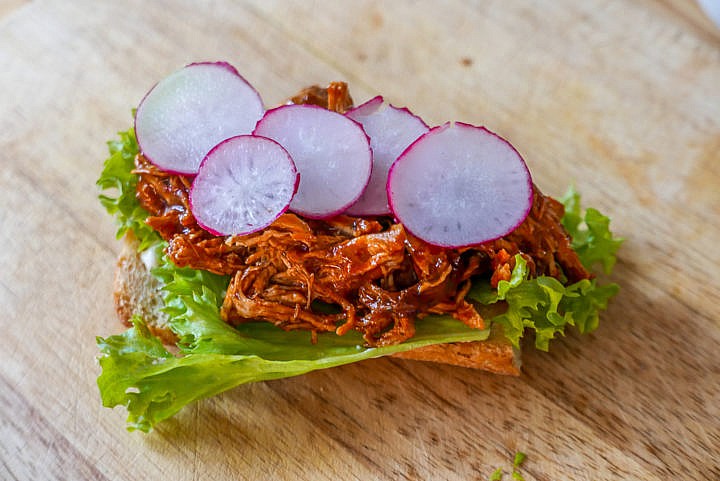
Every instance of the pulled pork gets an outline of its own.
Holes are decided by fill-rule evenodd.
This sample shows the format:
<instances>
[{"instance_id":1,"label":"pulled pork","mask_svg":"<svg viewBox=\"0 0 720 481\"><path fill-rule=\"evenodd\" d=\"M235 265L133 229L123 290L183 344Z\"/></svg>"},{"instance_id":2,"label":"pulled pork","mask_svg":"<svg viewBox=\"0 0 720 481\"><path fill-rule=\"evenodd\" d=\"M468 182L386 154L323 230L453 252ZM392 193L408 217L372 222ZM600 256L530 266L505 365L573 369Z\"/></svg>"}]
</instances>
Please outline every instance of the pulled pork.
<instances>
[{"instance_id":1,"label":"pulled pork","mask_svg":"<svg viewBox=\"0 0 720 481\"><path fill-rule=\"evenodd\" d=\"M215 236L200 228L189 209L188 194L192 178L163 172L139 154L134 172L138 174L137 198L150 215L146 222L168 242L167 253L175 264L232 276L221 310L222 319L232 324L265 320L287 330L304 328L314 333L332 331L341 336L351 330L359 331L369 346L389 345L405 341L415 334L415 320L429 314L448 314L475 328L484 328L484 321L473 305L465 299L473 276L488 275L494 287L501 280L509 280L516 253L525 258L533 275L548 275L571 282L590 277L569 245L571 240L560 223L563 205L534 188L533 206L526 220L510 234L497 240L468 248L450 249L435 247L413 236L389 217L366 219L341 215L325 221L310 220L288 213L281 216L270 226L258 232L242 236ZM345 83L338 82L325 89L310 87L291 99L295 103L311 103L342 112L353 105Z\"/></svg>"}]
</instances>

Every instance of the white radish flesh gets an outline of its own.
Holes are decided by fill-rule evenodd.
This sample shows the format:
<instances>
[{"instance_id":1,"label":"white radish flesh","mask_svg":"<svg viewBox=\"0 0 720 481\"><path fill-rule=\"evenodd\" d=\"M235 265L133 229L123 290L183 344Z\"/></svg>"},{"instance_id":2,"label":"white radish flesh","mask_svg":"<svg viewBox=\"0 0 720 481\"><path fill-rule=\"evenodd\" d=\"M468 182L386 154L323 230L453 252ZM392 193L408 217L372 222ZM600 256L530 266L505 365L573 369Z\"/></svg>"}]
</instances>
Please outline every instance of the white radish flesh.
<instances>
[{"instance_id":1,"label":"white radish flesh","mask_svg":"<svg viewBox=\"0 0 720 481\"><path fill-rule=\"evenodd\" d=\"M418 117L414 115L406 108L399 108L386 104L381 96L378 96L349 111L345 115L361 124L370 139L370 143L373 153L373 168L371 178L365 191L358 201L348 208L346 213L351 215L368 216L386 215L390 213L386 190L388 172L391 165L406 148L421 135L429 130L428 126Z\"/></svg>"},{"instance_id":2,"label":"white radish flesh","mask_svg":"<svg viewBox=\"0 0 720 481\"><path fill-rule=\"evenodd\" d=\"M193 182L190 194L191 210L199 225L215 235L239 235L252 233L269 225L287 209L297 188L299 177L293 161L287 151L273 140L261 137L245 135L227 139L212 149L203 161Z\"/></svg>"},{"instance_id":3,"label":"white radish flesh","mask_svg":"<svg viewBox=\"0 0 720 481\"><path fill-rule=\"evenodd\" d=\"M140 149L149 160L162 169L172 172L186 174L195 174L201 162L211 148L229 137L250 133L264 113L262 101L256 90L246 82L230 64L224 62L191 64L167 77L154 86L141 102L136 112L135 131Z\"/></svg>"},{"instance_id":4,"label":"white radish flesh","mask_svg":"<svg viewBox=\"0 0 720 481\"><path fill-rule=\"evenodd\" d=\"M274 139L290 153L300 174L299 188L290 206L291 210L306 217L318 219L328 218L343 212L360 197L369 181L372 169L372 154L367 136L359 124L340 114L313 105L287 105L268 111L258 123L254 134Z\"/></svg>"},{"instance_id":5,"label":"white radish flesh","mask_svg":"<svg viewBox=\"0 0 720 481\"><path fill-rule=\"evenodd\" d=\"M431 244L446 247L459 247L473 245L496 239L511 232L526 218L532 204L532 182L527 166L517 151L505 140L484 128L461 123L447 123L429 131L412 144L391 167L387 187L390 206L397 219L413 234Z\"/></svg>"}]
</instances>

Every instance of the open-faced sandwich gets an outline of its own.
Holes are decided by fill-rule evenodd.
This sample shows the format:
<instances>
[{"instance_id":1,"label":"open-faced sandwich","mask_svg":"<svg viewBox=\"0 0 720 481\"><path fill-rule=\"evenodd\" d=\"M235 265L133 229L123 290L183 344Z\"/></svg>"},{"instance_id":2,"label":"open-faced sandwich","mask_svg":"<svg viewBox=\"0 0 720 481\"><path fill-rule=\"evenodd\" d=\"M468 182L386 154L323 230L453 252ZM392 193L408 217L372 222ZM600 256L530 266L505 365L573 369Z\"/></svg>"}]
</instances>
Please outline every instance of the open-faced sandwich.
<instances>
[{"instance_id":1,"label":"open-faced sandwich","mask_svg":"<svg viewBox=\"0 0 720 481\"><path fill-rule=\"evenodd\" d=\"M599 284L591 269L599 264L609 274L621 241L610 234L608 218L593 209L581 210L578 194L570 190L561 202L540 192L520 154L505 140L485 128L454 122L431 128L406 109L395 108L378 96L355 108L345 83L304 89L282 106L266 111L258 93L226 62L191 64L156 84L137 107L134 127L109 144L111 154L97 184L109 193L100 201L121 225L117 235L125 240L116 275L115 298L118 316L131 327L122 334L98 339L102 372L98 380L104 406L127 406L129 428L146 431L187 404L248 382L280 378L386 355L472 367L504 374L520 374L520 339L529 332L537 349L548 350L548 342L570 325L585 333L598 327L598 313L618 290L615 284Z\"/></svg>"}]
</instances>

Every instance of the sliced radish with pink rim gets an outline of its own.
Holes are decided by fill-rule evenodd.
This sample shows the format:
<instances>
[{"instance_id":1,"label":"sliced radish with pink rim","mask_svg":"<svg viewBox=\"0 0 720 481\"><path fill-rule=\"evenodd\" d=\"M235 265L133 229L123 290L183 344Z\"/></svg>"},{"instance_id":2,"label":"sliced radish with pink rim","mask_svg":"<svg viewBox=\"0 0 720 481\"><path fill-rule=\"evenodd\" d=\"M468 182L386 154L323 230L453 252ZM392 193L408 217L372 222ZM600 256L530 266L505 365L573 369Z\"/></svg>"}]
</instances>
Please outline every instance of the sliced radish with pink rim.
<instances>
[{"instance_id":1,"label":"sliced radish with pink rim","mask_svg":"<svg viewBox=\"0 0 720 481\"><path fill-rule=\"evenodd\" d=\"M358 201L347 209L346 214L365 216L385 215L390 213L386 189L389 168L401 153L417 138L429 130L428 126L418 117L405 108L399 108L384 103L382 96L378 96L349 111L345 115L361 124L370 139L370 143L373 153L373 170L367 188Z\"/></svg>"},{"instance_id":2,"label":"sliced radish with pink rim","mask_svg":"<svg viewBox=\"0 0 720 481\"><path fill-rule=\"evenodd\" d=\"M447 123L429 131L408 147L390 169L387 188L391 209L398 220L413 234L431 244L446 247L460 247L473 245L496 239L510 233L527 217L532 204L532 181L527 166L517 151L505 140L484 128L461 123Z\"/></svg>"},{"instance_id":3,"label":"sliced radish with pink rim","mask_svg":"<svg viewBox=\"0 0 720 481\"><path fill-rule=\"evenodd\" d=\"M215 235L239 235L252 233L266 227L287 210L298 185L299 177L292 159L286 150L275 141L263 137L244 135L225 140L212 149L204 159L193 182L190 194L191 210L199 225Z\"/></svg>"},{"instance_id":4,"label":"sliced radish with pink rim","mask_svg":"<svg viewBox=\"0 0 720 481\"><path fill-rule=\"evenodd\" d=\"M167 77L154 86L141 102L136 112L135 131L140 149L149 160L162 169L175 173L192 174L196 173L201 162L211 148L229 137L250 133L264 113L263 103L257 91L227 62L191 64Z\"/></svg>"},{"instance_id":5,"label":"sliced radish with pink rim","mask_svg":"<svg viewBox=\"0 0 720 481\"><path fill-rule=\"evenodd\" d=\"M274 139L290 153L300 174L299 188L290 206L291 210L306 217L318 219L328 218L343 212L361 196L370 178L372 169L372 154L367 136L359 124L343 115L313 105L286 105L268 111L256 126L254 134Z\"/></svg>"}]
</instances>

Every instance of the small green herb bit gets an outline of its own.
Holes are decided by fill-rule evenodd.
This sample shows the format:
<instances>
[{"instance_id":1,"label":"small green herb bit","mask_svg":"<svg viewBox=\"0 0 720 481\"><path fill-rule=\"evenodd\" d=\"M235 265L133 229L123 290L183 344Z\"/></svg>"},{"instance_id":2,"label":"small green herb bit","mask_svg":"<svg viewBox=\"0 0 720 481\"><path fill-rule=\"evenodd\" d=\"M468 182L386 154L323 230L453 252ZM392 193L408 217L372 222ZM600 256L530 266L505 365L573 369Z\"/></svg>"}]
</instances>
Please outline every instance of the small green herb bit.
<instances>
[{"instance_id":1,"label":"small green herb bit","mask_svg":"<svg viewBox=\"0 0 720 481\"><path fill-rule=\"evenodd\" d=\"M491 475L489 478L489 481L501 481L503 476L503 473L502 468L497 468Z\"/></svg>"},{"instance_id":2,"label":"small green herb bit","mask_svg":"<svg viewBox=\"0 0 720 481\"><path fill-rule=\"evenodd\" d=\"M513 465L513 469L512 476L513 480L518 481L524 481L524 477L519 473L518 469L523 462L524 462L526 458L526 454L522 452L518 451L515 455Z\"/></svg>"}]
</instances>

